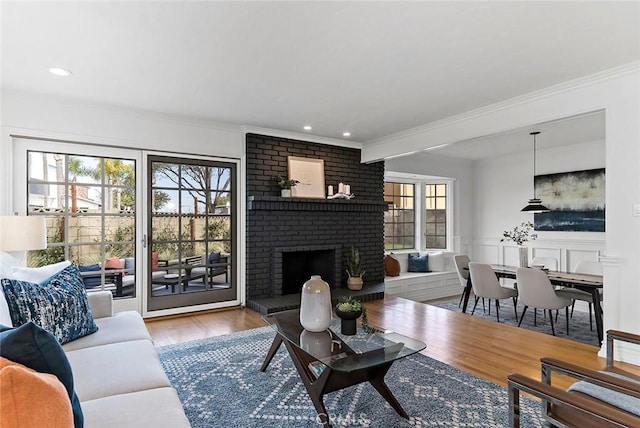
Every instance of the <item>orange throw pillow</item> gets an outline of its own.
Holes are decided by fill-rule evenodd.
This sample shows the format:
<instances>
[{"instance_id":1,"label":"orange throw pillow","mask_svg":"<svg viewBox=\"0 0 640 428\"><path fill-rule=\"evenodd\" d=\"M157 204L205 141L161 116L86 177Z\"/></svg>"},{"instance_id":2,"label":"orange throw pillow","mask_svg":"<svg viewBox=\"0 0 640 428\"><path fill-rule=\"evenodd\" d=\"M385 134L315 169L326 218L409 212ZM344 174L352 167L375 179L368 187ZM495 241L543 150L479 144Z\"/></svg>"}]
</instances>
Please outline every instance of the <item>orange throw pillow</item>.
<instances>
[{"instance_id":1,"label":"orange throw pillow","mask_svg":"<svg viewBox=\"0 0 640 428\"><path fill-rule=\"evenodd\" d=\"M400 275L400 271L401 269L399 260L392 254L385 256L384 263L385 275L388 276L394 277Z\"/></svg>"},{"instance_id":2,"label":"orange throw pillow","mask_svg":"<svg viewBox=\"0 0 640 428\"><path fill-rule=\"evenodd\" d=\"M157 251L153 251L152 254L152 267L153 269L157 269L159 266L159 254Z\"/></svg>"},{"instance_id":3,"label":"orange throw pillow","mask_svg":"<svg viewBox=\"0 0 640 428\"><path fill-rule=\"evenodd\" d=\"M110 257L105 260L105 268L108 269L121 269L123 268L121 260L117 257Z\"/></svg>"},{"instance_id":4,"label":"orange throw pillow","mask_svg":"<svg viewBox=\"0 0 640 428\"><path fill-rule=\"evenodd\" d=\"M64 386L55 375L37 372L22 365L0 357L0 426L4 428L33 427L68 428L74 425L72 409L68 394Z\"/></svg>"}]
</instances>

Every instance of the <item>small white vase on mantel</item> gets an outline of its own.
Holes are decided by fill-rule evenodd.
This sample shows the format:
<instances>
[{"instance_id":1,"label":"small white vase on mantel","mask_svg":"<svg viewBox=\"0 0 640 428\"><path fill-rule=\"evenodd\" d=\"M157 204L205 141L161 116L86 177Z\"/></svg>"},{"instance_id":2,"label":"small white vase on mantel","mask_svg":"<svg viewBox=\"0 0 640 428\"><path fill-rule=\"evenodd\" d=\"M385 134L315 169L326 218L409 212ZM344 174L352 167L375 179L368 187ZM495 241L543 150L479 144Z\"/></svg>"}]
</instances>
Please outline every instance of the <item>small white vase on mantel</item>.
<instances>
[{"instance_id":1,"label":"small white vase on mantel","mask_svg":"<svg viewBox=\"0 0 640 428\"><path fill-rule=\"evenodd\" d=\"M519 253L519 266L525 268L529 266L528 257L528 247L524 246L520 246L518 247Z\"/></svg>"},{"instance_id":2,"label":"small white vase on mantel","mask_svg":"<svg viewBox=\"0 0 640 428\"><path fill-rule=\"evenodd\" d=\"M291 197L291 189L281 189L281 197Z\"/></svg>"}]
</instances>

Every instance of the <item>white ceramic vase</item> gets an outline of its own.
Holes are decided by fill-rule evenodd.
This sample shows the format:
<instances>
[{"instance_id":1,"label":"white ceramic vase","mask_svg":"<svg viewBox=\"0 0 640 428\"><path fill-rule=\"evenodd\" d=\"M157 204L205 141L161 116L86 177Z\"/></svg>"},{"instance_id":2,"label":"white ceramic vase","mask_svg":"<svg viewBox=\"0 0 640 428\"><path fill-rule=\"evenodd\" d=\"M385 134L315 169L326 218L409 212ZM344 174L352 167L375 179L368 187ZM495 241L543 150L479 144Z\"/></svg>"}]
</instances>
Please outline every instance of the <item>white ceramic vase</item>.
<instances>
[{"instance_id":1,"label":"white ceramic vase","mask_svg":"<svg viewBox=\"0 0 640 428\"><path fill-rule=\"evenodd\" d=\"M291 189L281 189L281 197L291 197Z\"/></svg>"},{"instance_id":2,"label":"white ceramic vase","mask_svg":"<svg viewBox=\"0 0 640 428\"><path fill-rule=\"evenodd\" d=\"M520 246L518 247L519 251L519 266L521 267L525 267L525 268L529 266L528 257L528 247L524 246Z\"/></svg>"},{"instance_id":3,"label":"white ceramic vase","mask_svg":"<svg viewBox=\"0 0 640 428\"><path fill-rule=\"evenodd\" d=\"M331 355L332 336L328 329L320 332L311 332L305 329L300 333L300 345L303 350L314 357L319 358L327 357Z\"/></svg>"},{"instance_id":4,"label":"white ceramic vase","mask_svg":"<svg viewBox=\"0 0 640 428\"><path fill-rule=\"evenodd\" d=\"M301 295L300 316L300 324L307 330L311 332L320 332L328 329L331 321L332 307L331 302L330 287L319 275L315 275L303 284Z\"/></svg>"}]
</instances>

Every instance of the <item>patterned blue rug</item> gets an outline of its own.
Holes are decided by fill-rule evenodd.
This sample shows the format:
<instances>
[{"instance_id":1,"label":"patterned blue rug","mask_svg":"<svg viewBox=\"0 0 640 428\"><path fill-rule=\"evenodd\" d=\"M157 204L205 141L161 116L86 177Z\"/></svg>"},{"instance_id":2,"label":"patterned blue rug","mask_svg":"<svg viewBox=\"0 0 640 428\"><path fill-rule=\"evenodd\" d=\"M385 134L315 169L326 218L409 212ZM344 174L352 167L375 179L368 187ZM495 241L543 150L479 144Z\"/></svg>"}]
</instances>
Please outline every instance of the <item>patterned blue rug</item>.
<instances>
[{"instance_id":1,"label":"patterned blue rug","mask_svg":"<svg viewBox=\"0 0 640 428\"><path fill-rule=\"evenodd\" d=\"M177 390L187 416L193 427L290 427L300 428L321 426L314 407L297 375L286 349L282 346L264 374L259 370L275 334L270 326L238 333L160 347L158 351L165 370L172 384ZM385 378L387 384L412 419L407 420L399 416L369 383L362 384L326 395L324 400L334 427L416 427L438 426L461 427L508 427L508 401L506 389L420 354L416 354L395 363ZM539 404L522 396L523 427L540 427Z\"/></svg>"},{"instance_id":2,"label":"patterned blue rug","mask_svg":"<svg viewBox=\"0 0 640 428\"><path fill-rule=\"evenodd\" d=\"M569 320L569 333L567 336L565 310L560 310L557 322L554 314L554 326L556 336L576 341L595 346L599 346L595 322L594 318L592 322L594 330L590 330L589 313L575 310L573 316ZM543 316L542 310L538 310L536 324L534 326L534 321L533 308L529 308L521 325L522 328L552 335L551 325L548 318ZM518 325L515 314L512 299L504 299L500 301L500 323L516 326ZM485 299L485 304L486 310L483 312L482 300L480 300L473 316L496 322L495 307L495 301L491 300L491 313L489 314L488 307L488 303ZM458 312L462 310L458 307L459 297L449 301L438 303L427 303L434 306ZM468 302L467 314L471 314L474 302L474 298L472 295ZM522 315L523 306L518 300L517 307L518 318Z\"/></svg>"}]
</instances>

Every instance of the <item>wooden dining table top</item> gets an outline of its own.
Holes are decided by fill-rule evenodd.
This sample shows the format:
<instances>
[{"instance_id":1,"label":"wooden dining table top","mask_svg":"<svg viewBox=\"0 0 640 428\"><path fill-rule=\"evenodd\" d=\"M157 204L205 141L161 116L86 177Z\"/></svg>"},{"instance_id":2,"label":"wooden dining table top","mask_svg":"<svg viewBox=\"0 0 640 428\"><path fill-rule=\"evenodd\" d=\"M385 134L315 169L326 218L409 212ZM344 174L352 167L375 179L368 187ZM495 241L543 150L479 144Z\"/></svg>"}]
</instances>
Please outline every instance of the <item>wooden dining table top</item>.
<instances>
[{"instance_id":1,"label":"wooden dining table top","mask_svg":"<svg viewBox=\"0 0 640 428\"><path fill-rule=\"evenodd\" d=\"M550 281L555 284L563 284L568 285L601 288L603 287L603 276L590 274L570 272L554 271L545 270ZM493 271L500 276L510 278L515 278L517 266L515 266L492 264Z\"/></svg>"}]
</instances>

